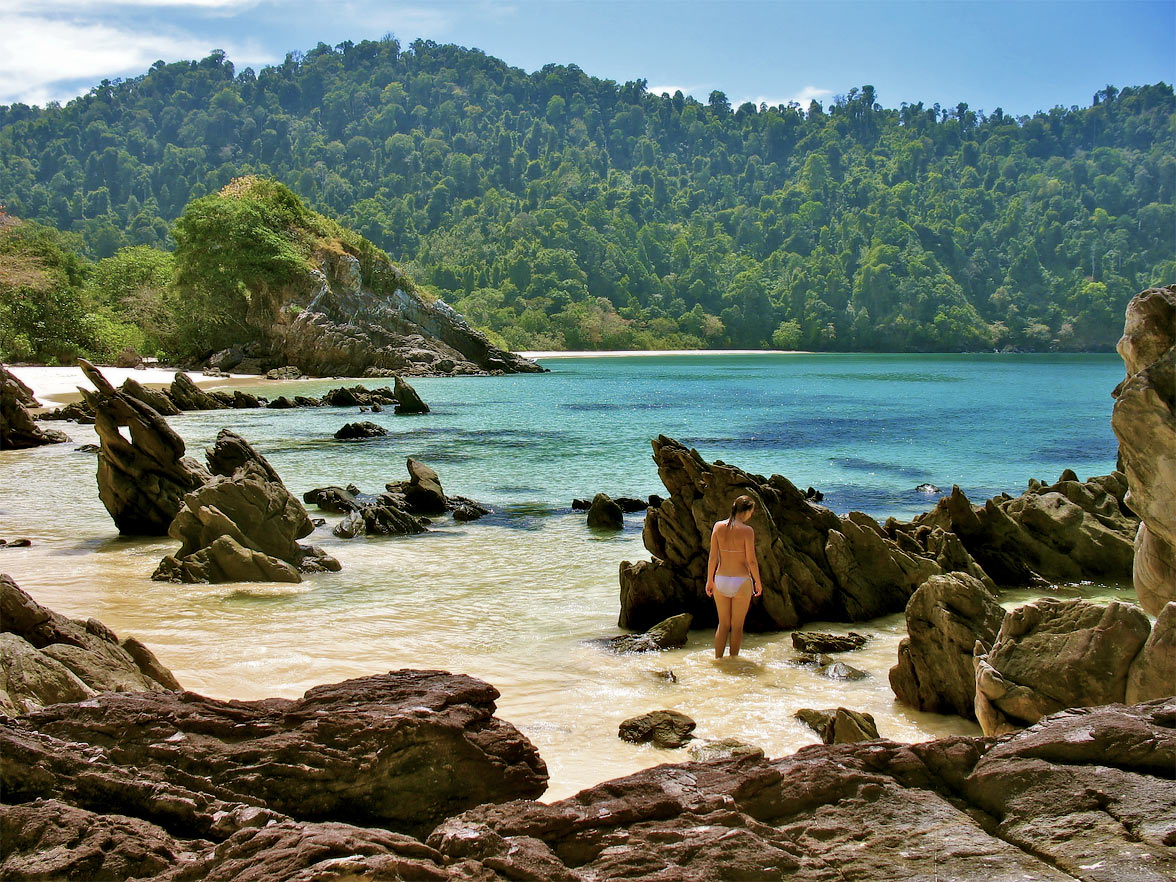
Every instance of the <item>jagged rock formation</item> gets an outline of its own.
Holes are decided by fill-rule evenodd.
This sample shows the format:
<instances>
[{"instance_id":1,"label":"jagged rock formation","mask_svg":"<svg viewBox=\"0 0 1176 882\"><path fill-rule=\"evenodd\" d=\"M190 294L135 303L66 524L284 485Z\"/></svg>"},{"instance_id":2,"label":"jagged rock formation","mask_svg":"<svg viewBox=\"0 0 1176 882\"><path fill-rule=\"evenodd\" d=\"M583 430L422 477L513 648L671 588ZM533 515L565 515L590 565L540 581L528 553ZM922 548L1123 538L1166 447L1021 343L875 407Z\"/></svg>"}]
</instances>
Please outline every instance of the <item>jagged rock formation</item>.
<instances>
[{"instance_id":1,"label":"jagged rock formation","mask_svg":"<svg viewBox=\"0 0 1176 882\"><path fill-rule=\"evenodd\" d=\"M939 528L957 535L969 553L995 582L1004 586L1097 578L1128 579L1131 571L1134 538L1138 525L1136 517L1123 505L1128 483L1121 471L1080 482L1069 470L1053 486L1032 479L1026 492L1015 499L1006 494L973 506L957 486L930 511L914 519L911 527Z\"/></svg>"},{"instance_id":2,"label":"jagged rock formation","mask_svg":"<svg viewBox=\"0 0 1176 882\"><path fill-rule=\"evenodd\" d=\"M850 710L842 707L832 709L820 710L803 708L797 711L795 716L820 735L824 744L839 744L873 740L880 736L873 716L867 713Z\"/></svg>"},{"instance_id":3,"label":"jagged rock formation","mask_svg":"<svg viewBox=\"0 0 1176 882\"><path fill-rule=\"evenodd\" d=\"M1149 636L1151 624L1139 607L1114 601L1104 605L1082 600L1043 599L1018 608L1005 616L990 650L977 647L974 658L976 691L975 716L986 734L1001 734L1031 725L1050 714L1066 708L1094 706L1124 701L1129 673ZM1168 670L1170 682L1175 669Z\"/></svg>"},{"instance_id":4,"label":"jagged rock formation","mask_svg":"<svg viewBox=\"0 0 1176 882\"><path fill-rule=\"evenodd\" d=\"M399 415L412 415L429 413L430 409L420 397L414 388L400 377L396 376L394 386L394 391L396 402L395 413Z\"/></svg>"},{"instance_id":5,"label":"jagged rock formation","mask_svg":"<svg viewBox=\"0 0 1176 882\"><path fill-rule=\"evenodd\" d=\"M898 662L888 673L892 689L899 700L920 710L937 713L952 713L975 720L975 673L973 657L977 642L987 652L992 646L1005 614L995 596L979 581L961 572L929 577L915 592L906 607L907 636L898 647Z\"/></svg>"},{"instance_id":6,"label":"jagged rock formation","mask_svg":"<svg viewBox=\"0 0 1176 882\"><path fill-rule=\"evenodd\" d=\"M671 496L648 510L642 536L653 558L652 562L621 563L621 626L638 631L676 612L690 612L700 624L715 622L714 604L705 594L705 571L712 524L728 516L732 498L745 493L758 502L751 522L756 534L756 550L764 586L763 602L753 605L746 624L750 630L789 629L809 620L861 621L904 608L913 591L930 576L952 569L963 569L984 577L956 540L941 530L913 530L892 536L869 516L855 512L843 518L814 503L784 477L752 475L728 464L705 462L698 453L663 435L652 442L659 474Z\"/></svg>"},{"instance_id":7,"label":"jagged rock formation","mask_svg":"<svg viewBox=\"0 0 1176 882\"><path fill-rule=\"evenodd\" d=\"M212 476L198 462L185 456L185 442L168 425L165 419L150 406L114 388L95 366L80 358L79 365L97 391L81 390L85 401L95 413L95 427L101 441L97 477L100 497L121 533L129 535L165 535L181 507L184 495L205 483ZM119 431L121 425L129 428L131 440L127 441Z\"/></svg>"},{"instance_id":8,"label":"jagged rock formation","mask_svg":"<svg viewBox=\"0 0 1176 882\"><path fill-rule=\"evenodd\" d=\"M297 541L313 532L314 526L301 503L289 492L271 465L242 438L228 430L222 430L213 449L206 455L215 477L184 497L182 506L169 529L169 535L183 543L175 554L165 557L151 578L158 580L192 582L258 581L300 582L302 573L340 570L340 563L317 547L300 545Z\"/></svg>"},{"instance_id":9,"label":"jagged rock formation","mask_svg":"<svg viewBox=\"0 0 1176 882\"><path fill-rule=\"evenodd\" d=\"M180 689L179 683L143 644L134 638L126 638L120 642L111 630L94 618L84 622L69 619L40 605L5 574L0 574L0 712L12 715L24 714L52 704L85 700L100 692L117 691L159 691Z\"/></svg>"},{"instance_id":10,"label":"jagged rock formation","mask_svg":"<svg viewBox=\"0 0 1176 882\"><path fill-rule=\"evenodd\" d=\"M144 387L139 381L129 376L120 387L120 391L149 405L158 413L163 416L169 416L178 415L181 411L167 390L157 390Z\"/></svg>"},{"instance_id":11,"label":"jagged rock formation","mask_svg":"<svg viewBox=\"0 0 1176 882\"><path fill-rule=\"evenodd\" d=\"M1134 298L1127 308L1124 334L1117 346L1126 366L1127 378L1116 388L1112 427L1120 443L1120 451L1130 490L1126 504L1142 518L1134 544L1133 580L1141 605L1151 614L1157 616L1166 603L1176 599L1176 285L1146 290Z\"/></svg>"},{"instance_id":12,"label":"jagged rock formation","mask_svg":"<svg viewBox=\"0 0 1176 882\"><path fill-rule=\"evenodd\" d=\"M60 431L38 427L28 409L40 406L27 386L0 363L0 449L23 449L50 444L67 442L72 439Z\"/></svg>"}]
</instances>

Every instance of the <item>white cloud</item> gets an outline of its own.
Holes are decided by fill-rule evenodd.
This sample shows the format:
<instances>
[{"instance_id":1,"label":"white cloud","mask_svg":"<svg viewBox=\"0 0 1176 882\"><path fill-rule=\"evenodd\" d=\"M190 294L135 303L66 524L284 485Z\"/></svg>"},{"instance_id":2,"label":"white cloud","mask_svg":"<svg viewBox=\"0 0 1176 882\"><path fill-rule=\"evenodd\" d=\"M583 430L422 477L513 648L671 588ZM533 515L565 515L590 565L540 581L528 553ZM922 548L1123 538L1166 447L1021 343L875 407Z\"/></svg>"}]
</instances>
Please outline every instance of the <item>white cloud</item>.
<instances>
[{"instance_id":1,"label":"white cloud","mask_svg":"<svg viewBox=\"0 0 1176 882\"><path fill-rule=\"evenodd\" d=\"M672 96L677 91L681 91L685 95L690 95L693 87L678 85L647 85L647 93L658 96L664 93Z\"/></svg>"},{"instance_id":2,"label":"white cloud","mask_svg":"<svg viewBox=\"0 0 1176 882\"><path fill-rule=\"evenodd\" d=\"M828 97L833 95L833 90L821 88L807 84L802 90L790 98L782 102L776 103L787 103L790 101L794 101L806 109L811 101L815 100L822 103Z\"/></svg>"}]
</instances>

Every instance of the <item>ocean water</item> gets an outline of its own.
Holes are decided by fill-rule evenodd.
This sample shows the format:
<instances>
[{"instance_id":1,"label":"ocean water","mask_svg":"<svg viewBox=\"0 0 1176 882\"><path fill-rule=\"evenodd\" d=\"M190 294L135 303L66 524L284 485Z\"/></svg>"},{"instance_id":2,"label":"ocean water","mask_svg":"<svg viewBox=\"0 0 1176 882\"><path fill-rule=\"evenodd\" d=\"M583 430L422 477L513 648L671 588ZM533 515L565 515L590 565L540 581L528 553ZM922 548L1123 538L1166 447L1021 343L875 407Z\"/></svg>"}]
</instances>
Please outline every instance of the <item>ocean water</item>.
<instances>
[{"instance_id":1,"label":"ocean water","mask_svg":"<svg viewBox=\"0 0 1176 882\"><path fill-rule=\"evenodd\" d=\"M416 537L337 539L330 534L336 515L306 540L324 546L343 563L342 573L311 576L299 585L174 585L149 581L158 560L178 546L172 539L121 539L97 497L94 456L69 445L0 453L0 538L30 537L30 549L0 549L0 568L43 603L72 617L98 617L122 636L133 634L148 644L187 688L222 698L296 697L312 685L406 667L466 672L499 688L498 712L535 741L553 776L547 798L560 798L599 781L686 755L620 742L616 727L628 716L661 708L678 709L697 720L699 738L737 737L780 756L818 739L792 716L798 708L844 706L873 713L883 737L914 741L977 728L958 718L919 713L895 703L886 678L905 628L902 614L854 626L811 623L806 629L867 632L872 642L843 660L871 674L867 680L836 684L795 663L788 634L748 635L740 660L713 661L708 631L693 632L686 648L652 655L612 657L590 641L617 633L619 562L649 557L640 542L642 515L630 515L621 534L594 533L569 506L575 497L661 493L649 441L661 433L752 472L782 474L801 487L818 487L832 509L906 518L933 506L936 496L914 490L925 481L948 491L956 483L976 502L1001 492L1020 493L1030 477L1053 480L1068 466L1085 477L1113 470L1117 447L1110 427L1111 391L1124 373L1117 355L754 355L550 359L548 375L414 380L433 412L427 415L361 414L354 408L209 412L170 418L196 457L224 426L239 432L268 458L297 496L316 486L355 484L368 493L407 477L405 458L412 455L436 469L448 494L472 497L494 507L493 515L468 525L441 518L430 533ZM363 418L388 428L389 435L365 442L334 442L336 428ZM263 394L318 394L341 382L254 383ZM1062 585L1053 592L1065 596L1117 596L1123 585ZM79 444L97 441L90 426L62 425ZM677 684L659 675L673 669Z\"/></svg>"}]
</instances>

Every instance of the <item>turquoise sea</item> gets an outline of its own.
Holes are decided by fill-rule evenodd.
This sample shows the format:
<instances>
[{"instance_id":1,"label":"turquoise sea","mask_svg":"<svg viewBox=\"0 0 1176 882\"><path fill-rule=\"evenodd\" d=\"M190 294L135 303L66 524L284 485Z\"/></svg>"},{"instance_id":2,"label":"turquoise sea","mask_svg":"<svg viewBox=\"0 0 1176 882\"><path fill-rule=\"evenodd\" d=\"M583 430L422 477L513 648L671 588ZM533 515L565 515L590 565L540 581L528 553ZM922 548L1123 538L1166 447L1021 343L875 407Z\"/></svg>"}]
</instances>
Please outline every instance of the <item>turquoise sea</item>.
<instances>
[{"instance_id":1,"label":"turquoise sea","mask_svg":"<svg viewBox=\"0 0 1176 882\"><path fill-rule=\"evenodd\" d=\"M500 689L499 713L533 739L552 771L550 799L655 763L687 758L618 741L617 725L628 716L660 708L680 710L697 720L700 739L737 737L782 756L817 738L792 716L801 707L849 706L873 714L884 737L913 741L977 728L960 718L918 713L895 702L886 678L906 626L902 614L851 626L873 638L866 649L843 659L871 675L857 683L833 683L796 664L788 634L749 635L739 661L713 662L708 631L695 631L685 648L651 656L611 657L590 641L617 633L619 563L649 557L641 543L642 515L630 515L621 534L595 534L570 507L573 497L664 493L651 458L650 439L663 433L698 449L702 456L819 488L832 509L906 518L933 506L936 496L915 492L920 483L960 487L976 502L1003 491L1017 495L1031 477L1053 481L1068 466L1084 477L1109 472L1116 464L1110 393L1124 373L1115 355L852 355L754 354L549 359L547 375L413 380L434 411L428 415L360 414L356 408L226 411L183 415L169 420L197 457L223 426L235 429L267 457L297 495L317 486L354 483L368 493L406 477L405 458L414 455L436 469L447 492L491 504L496 513L471 525L440 519L429 534L406 538L336 539L329 531L338 515L306 540L324 546L343 563L342 573L314 575L299 585L176 585L152 582L149 576L174 539L121 539L97 497L94 457L69 445L0 453L0 538L30 537L32 549L0 549L0 567L41 602L72 617L98 617L122 636L133 634L152 647L186 687L218 697L296 696L315 684L404 667L444 669L480 677ZM341 424L365 418L389 429L382 439L344 443L330 437ZM342 381L252 382L261 394L319 394ZM1054 594L1114 596L1120 585L1059 585ZM91 427L63 424L78 444L96 441ZM805 627L845 632L848 624L813 623ZM1009 606L1028 599L1024 593L1001 598ZM677 685L655 675L673 669Z\"/></svg>"}]
</instances>

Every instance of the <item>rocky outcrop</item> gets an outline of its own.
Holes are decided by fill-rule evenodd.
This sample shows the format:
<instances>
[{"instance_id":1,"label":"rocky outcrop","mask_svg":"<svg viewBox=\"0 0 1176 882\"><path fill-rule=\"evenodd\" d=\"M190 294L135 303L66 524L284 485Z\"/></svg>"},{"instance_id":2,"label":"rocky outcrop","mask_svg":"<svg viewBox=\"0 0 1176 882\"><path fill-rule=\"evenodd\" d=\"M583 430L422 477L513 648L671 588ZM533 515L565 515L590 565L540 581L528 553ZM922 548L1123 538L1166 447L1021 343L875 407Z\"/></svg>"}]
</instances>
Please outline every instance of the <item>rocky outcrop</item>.
<instances>
[{"instance_id":1,"label":"rocky outcrop","mask_svg":"<svg viewBox=\"0 0 1176 882\"><path fill-rule=\"evenodd\" d=\"M228 409L229 405L199 388L186 373L180 371L175 374L174 379L169 389L170 397L176 407L183 411L196 411Z\"/></svg>"},{"instance_id":2,"label":"rocky outcrop","mask_svg":"<svg viewBox=\"0 0 1176 882\"><path fill-rule=\"evenodd\" d=\"M996 583L1009 586L1084 579L1129 579L1138 520L1123 504L1128 482L1121 472L1080 482L1070 473L1051 486L1032 479L1026 492L1015 499L1006 494L973 506L957 486L929 512L916 518L911 526L937 528L957 535L973 558Z\"/></svg>"},{"instance_id":3,"label":"rocky outcrop","mask_svg":"<svg viewBox=\"0 0 1176 882\"><path fill-rule=\"evenodd\" d=\"M1131 666L1150 635L1150 621L1138 607L1116 601L1103 605L1081 600L1042 599L1006 614L990 650L978 646L974 657L976 690L974 714L986 734L1000 734L1037 723L1044 716L1066 708L1094 706L1124 701Z\"/></svg>"},{"instance_id":4,"label":"rocky outcrop","mask_svg":"<svg viewBox=\"0 0 1176 882\"><path fill-rule=\"evenodd\" d=\"M670 497L647 511L642 540L653 561L621 564L621 625L638 631L671 614L689 611L700 624L715 622L714 604L705 594L705 572L712 524L729 516L731 500L744 493L756 500L756 510L750 522L756 533L756 550L764 586L763 601L752 606L746 626L751 630L790 629L805 621L860 621L903 609L914 590L930 576L959 567L983 575L962 549L940 529L911 530L894 537L867 515L855 512L843 518L814 502L779 474L767 479L719 462L712 464L677 442L662 435L653 441L654 459Z\"/></svg>"},{"instance_id":5,"label":"rocky outcrop","mask_svg":"<svg viewBox=\"0 0 1176 882\"><path fill-rule=\"evenodd\" d=\"M1126 703L1136 703L1173 695L1176 691L1176 601L1171 601L1161 610L1143 647L1132 663L1128 673L1125 695Z\"/></svg>"},{"instance_id":6,"label":"rocky outcrop","mask_svg":"<svg viewBox=\"0 0 1176 882\"><path fill-rule=\"evenodd\" d=\"M100 691L158 691L180 689L179 683L145 646L132 637L119 641L112 631L96 619L85 621L71 620L40 605L7 575L0 575L0 712L12 715L24 714L50 704L88 699Z\"/></svg>"},{"instance_id":7,"label":"rocky outcrop","mask_svg":"<svg viewBox=\"0 0 1176 882\"><path fill-rule=\"evenodd\" d=\"M899 700L917 709L935 713L949 713L975 719L975 673L973 657L977 643L986 652L992 647L1005 613L994 595L978 580L960 573L931 577L915 591L906 607L907 636L898 647L898 662L888 673L892 689Z\"/></svg>"},{"instance_id":8,"label":"rocky outcrop","mask_svg":"<svg viewBox=\"0 0 1176 882\"><path fill-rule=\"evenodd\" d=\"M121 533L129 535L165 535L181 507L184 495L200 486L212 476L196 460L186 457L183 439L169 427L165 419L147 404L115 389L94 365L80 358L79 365L97 391L81 390L84 399L96 414L95 428L100 438L97 476L99 496ZM120 427L129 427L130 441L120 433Z\"/></svg>"},{"instance_id":9,"label":"rocky outcrop","mask_svg":"<svg viewBox=\"0 0 1176 882\"><path fill-rule=\"evenodd\" d=\"M428 405L422 400L414 388L400 377L396 376L394 386L394 390L396 401L395 413L399 415L410 415L425 414L430 412Z\"/></svg>"},{"instance_id":10,"label":"rocky outcrop","mask_svg":"<svg viewBox=\"0 0 1176 882\"><path fill-rule=\"evenodd\" d=\"M373 367L411 376L456 374L540 372L539 365L496 347L442 300L425 300L395 265L381 256L367 255L372 264L365 275L358 258L348 253L322 253L319 265L293 286L277 294L272 323L264 331L275 358L300 367L309 376L362 376Z\"/></svg>"},{"instance_id":11,"label":"rocky outcrop","mask_svg":"<svg viewBox=\"0 0 1176 882\"><path fill-rule=\"evenodd\" d=\"M138 380L128 377L119 388L121 392L150 406L158 413L163 416L171 416L181 414L181 409L176 405L168 391L145 388Z\"/></svg>"},{"instance_id":12,"label":"rocky outcrop","mask_svg":"<svg viewBox=\"0 0 1176 882\"><path fill-rule=\"evenodd\" d=\"M151 578L163 581L200 582L255 581L301 582L302 573L340 570L339 563L317 547L300 545L297 540L310 534L315 528L305 509L282 483L275 470L244 439L228 430L222 430L207 458L216 476L184 497L182 506L169 529L169 535L183 543L176 554L165 557Z\"/></svg>"},{"instance_id":13,"label":"rocky outcrop","mask_svg":"<svg viewBox=\"0 0 1176 882\"><path fill-rule=\"evenodd\" d=\"M795 717L821 735L823 744L838 744L874 740L880 736L873 716L864 712L853 711L842 707L832 709L820 710L803 708L796 712Z\"/></svg>"},{"instance_id":14,"label":"rocky outcrop","mask_svg":"<svg viewBox=\"0 0 1176 882\"><path fill-rule=\"evenodd\" d=\"M884 741L805 748L788 758L769 760L754 756L700 763L665 765L590 788L573 797L548 804L525 802L479 807L441 823L426 842L451 860L471 859L507 878L565 880L614 879L799 879L834 882L850 879L950 879L954 882L990 882L1007 879L1162 882L1176 873L1176 812L1171 797L1171 771L1176 763L1176 704L1170 700L1137 707L1111 707L1062 713L1012 738L953 738L908 745Z\"/></svg>"},{"instance_id":15,"label":"rocky outcrop","mask_svg":"<svg viewBox=\"0 0 1176 882\"><path fill-rule=\"evenodd\" d=\"M605 493L597 493L593 498L587 512L587 525L595 529L620 530L624 527L623 512L620 506Z\"/></svg>"},{"instance_id":16,"label":"rocky outcrop","mask_svg":"<svg viewBox=\"0 0 1176 882\"><path fill-rule=\"evenodd\" d=\"M29 412L29 408L40 407L29 388L0 363L0 449L24 449L50 444L67 442L72 439L60 431L40 428Z\"/></svg>"},{"instance_id":17,"label":"rocky outcrop","mask_svg":"<svg viewBox=\"0 0 1176 882\"><path fill-rule=\"evenodd\" d=\"M671 710L658 710L625 720L619 725L619 736L622 740L633 743L651 743L656 747L664 749L672 749L686 746L693 737L692 733L696 726L695 721L684 714Z\"/></svg>"},{"instance_id":18,"label":"rocky outcrop","mask_svg":"<svg viewBox=\"0 0 1176 882\"><path fill-rule=\"evenodd\" d=\"M1124 334L1117 346L1126 366L1127 378L1116 388L1112 422L1130 489L1127 504L1142 520L1135 540L1133 579L1139 600L1145 611L1157 616L1165 604L1176 599L1176 285L1146 290L1134 298L1127 308Z\"/></svg>"},{"instance_id":19,"label":"rocky outcrop","mask_svg":"<svg viewBox=\"0 0 1176 882\"><path fill-rule=\"evenodd\" d=\"M693 618L688 614L681 614L664 620L643 633L617 636L600 641L603 646L612 652L619 654L654 651L685 646Z\"/></svg>"}]
</instances>

